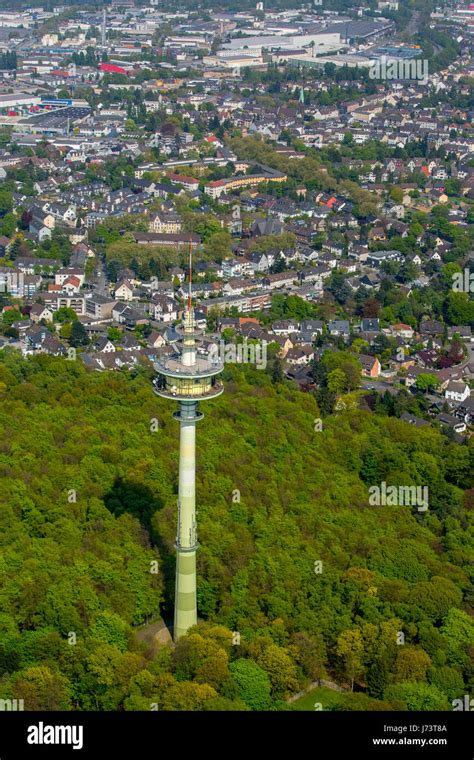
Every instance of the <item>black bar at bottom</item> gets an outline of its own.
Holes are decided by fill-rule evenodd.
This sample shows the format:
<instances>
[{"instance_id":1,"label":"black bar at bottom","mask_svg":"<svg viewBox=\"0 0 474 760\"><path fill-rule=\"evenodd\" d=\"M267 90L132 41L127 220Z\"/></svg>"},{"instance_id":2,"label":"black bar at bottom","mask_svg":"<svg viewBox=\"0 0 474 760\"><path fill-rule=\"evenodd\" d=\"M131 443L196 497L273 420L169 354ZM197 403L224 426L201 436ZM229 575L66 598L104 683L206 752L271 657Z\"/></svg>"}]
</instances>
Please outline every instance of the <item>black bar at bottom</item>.
<instances>
[{"instance_id":1,"label":"black bar at bottom","mask_svg":"<svg viewBox=\"0 0 474 760\"><path fill-rule=\"evenodd\" d=\"M226 758L241 750L243 758L260 750L266 759L273 750L280 757L283 751L291 750L291 756L303 755L311 758L340 757L346 752L362 757L452 758L456 760L470 760L474 757L473 744L473 717L470 712L279 712L260 713L190 712L116 712L112 713L70 712L0 712L0 760L22 760L26 757L89 758L136 758L147 755L162 756L174 748L178 757L190 752Z\"/></svg>"}]
</instances>

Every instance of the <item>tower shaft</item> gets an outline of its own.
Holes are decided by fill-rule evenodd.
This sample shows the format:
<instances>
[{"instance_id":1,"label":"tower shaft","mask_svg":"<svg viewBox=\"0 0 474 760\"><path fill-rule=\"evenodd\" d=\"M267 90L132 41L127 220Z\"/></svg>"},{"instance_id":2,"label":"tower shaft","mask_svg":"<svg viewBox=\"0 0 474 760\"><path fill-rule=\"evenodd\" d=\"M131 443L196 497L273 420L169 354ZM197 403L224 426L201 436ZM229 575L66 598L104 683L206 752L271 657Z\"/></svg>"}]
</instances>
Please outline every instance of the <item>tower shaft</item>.
<instances>
[{"instance_id":1,"label":"tower shaft","mask_svg":"<svg viewBox=\"0 0 474 760\"><path fill-rule=\"evenodd\" d=\"M178 520L176 547L177 551L176 568L174 637L177 641L189 628L197 623L196 572L196 551L197 547L195 497L195 450L197 410L197 403L180 401L180 449L179 472Z\"/></svg>"}]
</instances>

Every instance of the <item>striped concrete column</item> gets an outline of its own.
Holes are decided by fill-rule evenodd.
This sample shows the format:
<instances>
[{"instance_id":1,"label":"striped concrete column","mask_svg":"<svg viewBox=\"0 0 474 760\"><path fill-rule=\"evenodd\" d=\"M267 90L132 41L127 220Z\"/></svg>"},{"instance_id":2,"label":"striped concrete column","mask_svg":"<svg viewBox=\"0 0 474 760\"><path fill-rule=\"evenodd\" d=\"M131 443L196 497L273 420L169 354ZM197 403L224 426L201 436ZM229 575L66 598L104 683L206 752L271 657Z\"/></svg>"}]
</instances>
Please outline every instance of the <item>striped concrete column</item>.
<instances>
[{"instance_id":1,"label":"striped concrete column","mask_svg":"<svg viewBox=\"0 0 474 760\"><path fill-rule=\"evenodd\" d=\"M178 519L177 540L175 608L174 633L174 640L177 641L189 628L197 623L196 572L196 557L197 541L195 503L195 447L196 419L200 419L196 412L197 403L180 402L180 442Z\"/></svg>"}]
</instances>

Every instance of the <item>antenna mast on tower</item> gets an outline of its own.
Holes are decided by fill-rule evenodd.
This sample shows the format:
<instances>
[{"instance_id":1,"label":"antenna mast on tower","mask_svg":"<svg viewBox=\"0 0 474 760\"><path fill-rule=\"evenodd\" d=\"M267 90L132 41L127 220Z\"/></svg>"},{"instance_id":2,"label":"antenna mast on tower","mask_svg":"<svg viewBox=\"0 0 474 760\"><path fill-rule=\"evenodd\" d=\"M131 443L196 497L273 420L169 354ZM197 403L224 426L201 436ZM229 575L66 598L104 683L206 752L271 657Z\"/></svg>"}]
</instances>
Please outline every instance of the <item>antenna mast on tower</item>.
<instances>
[{"instance_id":1,"label":"antenna mast on tower","mask_svg":"<svg viewBox=\"0 0 474 760\"><path fill-rule=\"evenodd\" d=\"M192 304L192 240L190 237L189 246L189 274L188 297L188 311L191 312Z\"/></svg>"}]
</instances>

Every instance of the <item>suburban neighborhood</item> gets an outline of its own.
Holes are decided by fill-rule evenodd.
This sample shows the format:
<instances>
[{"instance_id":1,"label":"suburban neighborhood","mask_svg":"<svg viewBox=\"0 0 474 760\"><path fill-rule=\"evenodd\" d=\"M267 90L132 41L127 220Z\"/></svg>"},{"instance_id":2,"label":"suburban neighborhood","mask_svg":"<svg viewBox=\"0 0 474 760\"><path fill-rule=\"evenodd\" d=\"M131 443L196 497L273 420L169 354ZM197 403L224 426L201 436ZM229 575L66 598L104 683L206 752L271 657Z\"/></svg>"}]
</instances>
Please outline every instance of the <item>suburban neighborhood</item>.
<instances>
[{"instance_id":1,"label":"suburban neighborhood","mask_svg":"<svg viewBox=\"0 0 474 760\"><path fill-rule=\"evenodd\" d=\"M0 11L0 226L1 348L28 356L44 353L82 362L92 371L140 371L168 353L190 288L204 353L215 343L261 345L268 351L267 370L290 380L303 392L314 392L322 408L337 409L341 394L356 393L357 401L375 410L382 405L414 425L436 424L461 441L473 427L474 225L474 103L469 85L473 77L474 11L460 3L433 10L427 20L436 44L424 40L422 28L404 29L405 17L397 1L345 9L318 3L308 10L266 10L263 3L243 11L205 15L116 0L108 8ZM340 355L329 374L322 371L325 352Z\"/></svg>"}]
</instances>

